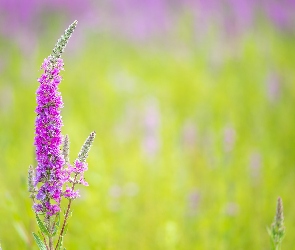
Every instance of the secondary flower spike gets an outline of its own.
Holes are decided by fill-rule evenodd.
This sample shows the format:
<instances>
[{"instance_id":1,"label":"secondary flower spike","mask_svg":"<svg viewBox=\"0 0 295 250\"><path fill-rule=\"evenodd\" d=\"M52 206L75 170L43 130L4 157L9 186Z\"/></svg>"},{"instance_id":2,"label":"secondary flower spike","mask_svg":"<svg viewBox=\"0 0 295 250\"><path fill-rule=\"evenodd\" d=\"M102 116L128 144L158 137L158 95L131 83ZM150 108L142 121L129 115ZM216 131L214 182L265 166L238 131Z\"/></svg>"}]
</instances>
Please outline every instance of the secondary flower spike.
<instances>
[{"instance_id":1,"label":"secondary flower spike","mask_svg":"<svg viewBox=\"0 0 295 250\"><path fill-rule=\"evenodd\" d=\"M282 198L279 197L277 201L276 215L274 219L274 222L272 223L270 228L268 228L268 232L270 236L272 242L273 248L271 249L275 249L277 250L281 249L281 244L285 234L284 218L283 211L283 205Z\"/></svg>"},{"instance_id":2,"label":"secondary flower spike","mask_svg":"<svg viewBox=\"0 0 295 250\"><path fill-rule=\"evenodd\" d=\"M65 164L65 160L61 151L62 139L61 128L63 125L60 113L60 110L63 106L62 96L58 90L58 86L62 79L60 75L60 71L63 70L63 61L60 57L77 24L75 20L69 27L61 38L57 42L51 55L45 59L41 67L45 71L38 80L40 84L37 90L37 106L36 110L37 116L35 124L35 140L37 165L36 170L36 174L34 180L34 184L38 189L34 206L35 211L45 213L50 216L55 214L60 211L60 204L63 184L66 180L67 173L63 168Z\"/></svg>"}]
</instances>

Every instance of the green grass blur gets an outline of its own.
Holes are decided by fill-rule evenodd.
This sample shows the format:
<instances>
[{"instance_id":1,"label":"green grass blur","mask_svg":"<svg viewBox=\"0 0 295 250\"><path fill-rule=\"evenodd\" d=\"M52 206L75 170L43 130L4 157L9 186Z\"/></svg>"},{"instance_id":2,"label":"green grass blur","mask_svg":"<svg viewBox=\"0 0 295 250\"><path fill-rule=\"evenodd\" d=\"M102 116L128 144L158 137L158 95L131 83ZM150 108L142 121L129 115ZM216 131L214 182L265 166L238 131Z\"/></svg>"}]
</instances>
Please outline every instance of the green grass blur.
<instances>
[{"instance_id":1,"label":"green grass blur","mask_svg":"<svg viewBox=\"0 0 295 250\"><path fill-rule=\"evenodd\" d=\"M211 40L199 44L181 43L169 46L133 45L101 36L93 36L74 48L70 43L64 54L65 69L60 87L65 105L62 112L64 124L63 133L69 135L71 142L71 162L75 159L83 142L91 131L96 130L97 136L88 158L89 168L85 178L91 186L81 188L82 197L73 203L73 214L65 240L66 249L104 249L108 250L157 249L269 249L270 245L266 229L271 223L275 214L276 200L279 195L283 198L286 223L286 236L283 242L283 249L293 249L295 242L295 203L292 192L295 188L295 108L295 54L294 39L266 28L263 34L250 33L231 43ZM0 49L2 54L0 84L0 147L1 151L0 164L0 242L3 249L36 249L31 232L38 231L26 186L28 165L35 164L33 142L34 138L35 94L38 84L36 80L41 74L40 66L44 58L48 56L59 34L50 39L45 45L23 52L13 43L1 41ZM279 85L271 85L271 79L278 77Z\"/></svg>"}]
</instances>

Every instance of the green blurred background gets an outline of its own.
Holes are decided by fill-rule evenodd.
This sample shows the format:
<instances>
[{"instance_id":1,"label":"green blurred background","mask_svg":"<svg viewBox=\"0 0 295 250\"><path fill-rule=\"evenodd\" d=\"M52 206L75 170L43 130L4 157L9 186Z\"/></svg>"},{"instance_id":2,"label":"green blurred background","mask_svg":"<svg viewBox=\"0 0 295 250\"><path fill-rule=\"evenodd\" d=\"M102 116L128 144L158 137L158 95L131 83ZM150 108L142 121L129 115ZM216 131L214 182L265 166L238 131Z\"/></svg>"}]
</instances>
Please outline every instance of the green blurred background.
<instances>
[{"instance_id":1,"label":"green blurred background","mask_svg":"<svg viewBox=\"0 0 295 250\"><path fill-rule=\"evenodd\" d=\"M286 234L282 249L295 249L295 201L292 193L295 188L295 69L295 32L295 4L293 0L276 1L248 0L172 1L164 0L56 1L36 1L0 0L0 243L3 249L36 249L31 232L37 230L31 202L27 189L27 169L30 164L36 165L34 154L35 93L38 85L37 78L41 75L40 64L49 55L56 41L72 21L76 19L80 22L64 53L65 69L60 87L65 105L62 111L64 124L63 133L69 135L71 142L71 161L75 159L83 142L91 131L96 130L97 136L88 158L89 170L85 175L90 187L81 187L81 197L73 203L73 212L65 242L66 249L105 249L110 250L167 249L271 249L266 229L273 221L277 197L282 196L284 203Z\"/></svg>"}]
</instances>

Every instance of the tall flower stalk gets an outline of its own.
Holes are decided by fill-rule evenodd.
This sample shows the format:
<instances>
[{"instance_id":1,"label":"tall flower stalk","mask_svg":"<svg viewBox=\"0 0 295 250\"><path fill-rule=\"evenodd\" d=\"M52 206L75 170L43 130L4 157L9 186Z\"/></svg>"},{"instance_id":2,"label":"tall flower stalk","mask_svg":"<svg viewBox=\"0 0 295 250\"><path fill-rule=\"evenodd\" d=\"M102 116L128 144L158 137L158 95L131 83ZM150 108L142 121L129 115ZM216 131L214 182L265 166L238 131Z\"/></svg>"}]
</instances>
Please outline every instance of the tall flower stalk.
<instances>
[{"instance_id":1,"label":"tall flower stalk","mask_svg":"<svg viewBox=\"0 0 295 250\"><path fill-rule=\"evenodd\" d=\"M87 169L86 159L91 146L95 137L95 132L92 132L85 142L76 160L71 165L69 158L69 139L68 135L62 137L61 128L63 124L60 113L63 106L63 102L58 87L62 79L60 73L63 69L63 60L60 58L71 36L77 25L77 21L74 21L57 42L53 50L52 54L45 59L41 67L44 72L38 80L40 84L37 90L37 107L35 111L37 114L35 125L35 137L36 155L37 165L35 170L31 165L28 174L28 182L30 197L33 201L33 209L36 215L37 223L40 230L39 234L32 233L39 248L43 250L63 249L63 238L66 232L66 228L70 212L72 201L79 197L79 190L75 190L76 184L88 185L84 178L84 173ZM68 199L68 205L61 224L60 224L61 202L62 198Z\"/></svg>"},{"instance_id":2,"label":"tall flower stalk","mask_svg":"<svg viewBox=\"0 0 295 250\"><path fill-rule=\"evenodd\" d=\"M274 222L272 223L270 228L268 228L268 232L270 236L272 245L272 250L281 250L281 244L285 234L284 218L283 213L283 203L281 198L279 197L277 201L276 215L274 219Z\"/></svg>"}]
</instances>

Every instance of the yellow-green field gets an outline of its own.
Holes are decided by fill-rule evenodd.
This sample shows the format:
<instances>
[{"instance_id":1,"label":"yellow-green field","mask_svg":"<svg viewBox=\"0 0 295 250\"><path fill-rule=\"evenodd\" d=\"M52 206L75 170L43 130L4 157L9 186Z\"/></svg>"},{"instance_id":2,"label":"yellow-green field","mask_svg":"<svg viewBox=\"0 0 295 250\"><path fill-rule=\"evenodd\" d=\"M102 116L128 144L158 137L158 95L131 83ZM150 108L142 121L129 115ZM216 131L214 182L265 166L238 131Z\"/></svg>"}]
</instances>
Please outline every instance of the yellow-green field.
<instances>
[{"instance_id":1,"label":"yellow-green field","mask_svg":"<svg viewBox=\"0 0 295 250\"><path fill-rule=\"evenodd\" d=\"M251 32L231 42L211 39L200 43L181 42L167 45L163 42L155 44L135 45L105 36L91 35L80 41L73 36L64 54L65 69L60 87L65 105L62 111L64 124L63 133L69 135L71 142L71 161L75 159L83 142L90 132L96 130L97 136L88 158L89 168L85 175L90 187L81 187L81 197L73 203L73 213L65 240L66 249L138 250L155 249L183 250L196 249L240 250L245 249L271 249L266 229L273 221L277 197L282 196L284 203L286 234L282 249L295 249L295 200L292 195L295 188L295 50L294 37L269 29L262 29L259 33ZM41 74L40 66L44 58L50 54L52 48L64 27L50 33L52 37L38 42L38 46L27 51L20 50L16 44L2 38L0 46L1 57L0 92L0 242L3 250L16 249L37 249L31 233L37 229L31 202L27 189L27 170L30 163L36 166L34 152L35 91L38 85L37 79Z\"/></svg>"}]
</instances>

